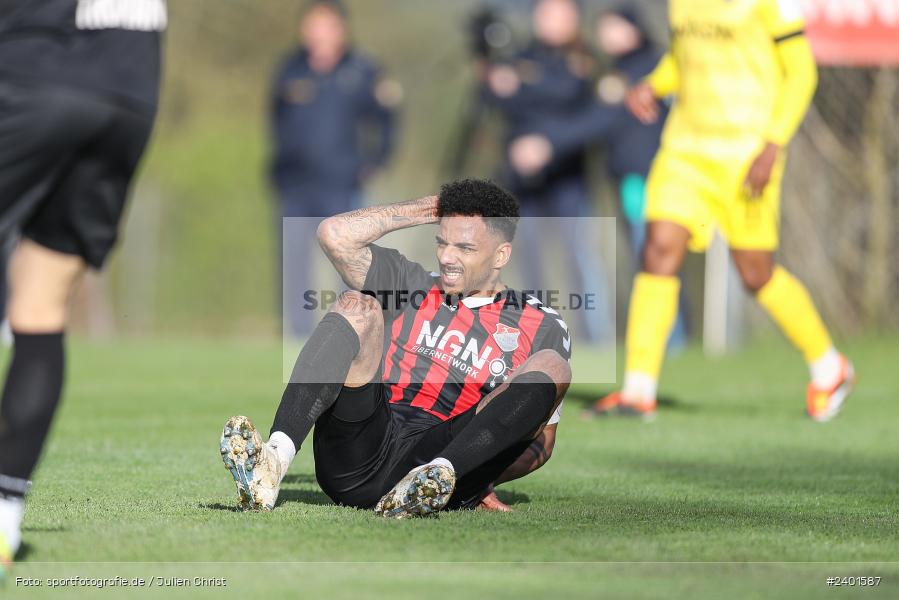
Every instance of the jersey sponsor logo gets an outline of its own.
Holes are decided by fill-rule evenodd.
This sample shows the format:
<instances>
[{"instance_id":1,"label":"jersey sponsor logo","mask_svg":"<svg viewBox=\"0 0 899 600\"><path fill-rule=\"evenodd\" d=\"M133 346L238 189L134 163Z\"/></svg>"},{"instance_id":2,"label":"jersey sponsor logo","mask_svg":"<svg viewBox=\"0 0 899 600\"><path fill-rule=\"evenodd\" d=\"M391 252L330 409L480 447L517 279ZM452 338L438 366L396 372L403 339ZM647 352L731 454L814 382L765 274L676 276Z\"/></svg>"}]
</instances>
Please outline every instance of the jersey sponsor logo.
<instances>
[{"instance_id":1,"label":"jersey sponsor logo","mask_svg":"<svg viewBox=\"0 0 899 600\"><path fill-rule=\"evenodd\" d=\"M78 0L76 15L76 26L83 30L114 29L122 29L138 31L161 31L165 29L167 24L167 14L165 0Z\"/></svg>"},{"instance_id":2,"label":"jersey sponsor logo","mask_svg":"<svg viewBox=\"0 0 899 600\"><path fill-rule=\"evenodd\" d=\"M432 330L431 321L423 321L415 342L411 349L413 353L431 357L445 363L470 376L477 377L480 371L485 367L487 361L494 349L488 345L482 352L479 347L477 339L468 337L461 331L454 329L448 329L443 325L439 325Z\"/></svg>"},{"instance_id":3,"label":"jersey sponsor logo","mask_svg":"<svg viewBox=\"0 0 899 600\"><path fill-rule=\"evenodd\" d=\"M729 40L733 40L735 36L734 30L719 23L714 23L695 21L692 20L672 28L672 37L677 38L696 38L716 41Z\"/></svg>"},{"instance_id":4,"label":"jersey sponsor logo","mask_svg":"<svg viewBox=\"0 0 899 600\"><path fill-rule=\"evenodd\" d=\"M503 358L496 358L491 361L488 367L490 375L489 388L494 388L499 383L506 380L508 377L507 373L510 367L506 363Z\"/></svg>"},{"instance_id":5,"label":"jersey sponsor logo","mask_svg":"<svg viewBox=\"0 0 899 600\"><path fill-rule=\"evenodd\" d=\"M457 311L444 311L446 304L439 300L426 302L417 307L408 304L392 325L390 346L386 354L382 381L389 386L389 402L419 408L444 421L475 406L484 395L508 379L517 367L532 354L532 344L544 334L542 347L554 348L567 359L570 354L570 339L567 326L558 312L529 294L517 298L510 292L504 303L495 302L475 312L464 303L459 303ZM505 314L506 323L498 323Z\"/></svg>"},{"instance_id":6,"label":"jersey sponsor logo","mask_svg":"<svg viewBox=\"0 0 899 600\"><path fill-rule=\"evenodd\" d=\"M496 326L496 330L492 335L500 349L504 352L511 352L515 350L519 347L519 342L520 330L516 328L505 325L499 322Z\"/></svg>"}]
</instances>

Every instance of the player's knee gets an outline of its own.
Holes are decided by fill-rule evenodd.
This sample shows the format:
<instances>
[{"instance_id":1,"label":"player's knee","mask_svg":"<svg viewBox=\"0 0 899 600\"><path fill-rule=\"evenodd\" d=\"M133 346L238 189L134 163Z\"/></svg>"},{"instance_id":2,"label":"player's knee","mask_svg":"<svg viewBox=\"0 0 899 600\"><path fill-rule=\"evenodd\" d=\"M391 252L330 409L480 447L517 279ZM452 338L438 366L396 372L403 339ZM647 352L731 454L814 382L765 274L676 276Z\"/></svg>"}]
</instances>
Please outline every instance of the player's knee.
<instances>
[{"instance_id":1,"label":"player's knee","mask_svg":"<svg viewBox=\"0 0 899 600\"><path fill-rule=\"evenodd\" d=\"M383 335L384 322L381 307L377 300L371 296L357 291L345 291L338 298L331 310L343 316L351 325L361 340Z\"/></svg>"},{"instance_id":2,"label":"player's knee","mask_svg":"<svg viewBox=\"0 0 899 600\"><path fill-rule=\"evenodd\" d=\"M7 308L7 315L11 328L15 331L38 333L60 331L65 328L69 312L69 301L86 266L80 257L56 252L25 237L18 245L9 262L9 282L11 291Z\"/></svg>"},{"instance_id":3,"label":"player's knee","mask_svg":"<svg viewBox=\"0 0 899 600\"><path fill-rule=\"evenodd\" d=\"M7 314L10 327L13 331L34 333L49 332L56 332L65 329L68 315L67 302L63 299L56 301L52 298L45 298L33 301L14 294L10 299Z\"/></svg>"},{"instance_id":4,"label":"player's knee","mask_svg":"<svg viewBox=\"0 0 899 600\"><path fill-rule=\"evenodd\" d=\"M549 377L556 386L559 391L559 396L563 395L570 385L572 374L570 364L557 351L550 349L544 349L533 354L522 367L521 373L538 371Z\"/></svg>"},{"instance_id":5,"label":"player's knee","mask_svg":"<svg viewBox=\"0 0 899 600\"><path fill-rule=\"evenodd\" d=\"M680 268L684 253L683 245L674 241L654 236L650 236L645 243L642 255L642 270L650 274L666 276L672 276L677 274Z\"/></svg>"},{"instance_id":6,"label":"player's knee","mask_svg":"<svg viewBox=\"0 0 899 600\"><path fill-rule=\"evenodd\" d=\"M773 271L768 265L751 265L749 266L744 266L738 270L745 289L751 294L756 294L765 286L772 277Z\"/></svg>"}]
</instances>

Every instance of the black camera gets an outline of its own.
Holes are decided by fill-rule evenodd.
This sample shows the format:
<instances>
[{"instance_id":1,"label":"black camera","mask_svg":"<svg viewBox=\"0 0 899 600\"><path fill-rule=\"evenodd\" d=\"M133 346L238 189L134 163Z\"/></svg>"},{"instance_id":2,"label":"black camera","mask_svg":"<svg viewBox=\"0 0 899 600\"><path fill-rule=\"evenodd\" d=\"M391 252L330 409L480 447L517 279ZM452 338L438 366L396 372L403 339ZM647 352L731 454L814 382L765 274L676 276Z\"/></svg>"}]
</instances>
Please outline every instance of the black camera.
<instances>
[{"instance_id":1,"label":"black camera","mask_svg":"<svg viewBox=\"0 0 899 600\"><path fill-rule=\"evenodd\" d=\"M470 52L477 58L492 61L510 54L513 44L513 30L494 7L484 6L472 15L469 20L468 27L470 46Z\"/></svg>"}]
</instances>

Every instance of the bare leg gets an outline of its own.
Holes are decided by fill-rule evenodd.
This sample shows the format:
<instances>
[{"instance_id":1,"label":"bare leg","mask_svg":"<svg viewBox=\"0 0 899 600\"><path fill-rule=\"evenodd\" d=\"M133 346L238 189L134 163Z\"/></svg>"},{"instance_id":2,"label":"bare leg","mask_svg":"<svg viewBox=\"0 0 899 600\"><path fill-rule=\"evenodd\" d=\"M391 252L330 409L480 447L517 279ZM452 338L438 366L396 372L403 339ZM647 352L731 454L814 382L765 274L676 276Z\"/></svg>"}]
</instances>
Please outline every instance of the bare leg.
<instances>
[{"instance_id":1,"label":"bare leg","mask_svg":"<svg viewBox=\"0 0 899 600\"><path fill-rule=\"evenodd\" d=\"M731 254L737 269L747 291L755 296L770 280L773 274L774 266L774 257L772 252L755 250L742 250L732 249Z\"/></svg>"},{"instance_id":2,"label":"bare leg","mask_svg":"<svg viewBox=\"0 0 899 600\"><path fill-rule=\"evenodd\" d=\"M682 226L671 222L661 221L654 221L647 224L647 237L641 260L641 268L643 272L661 276L674 276L678 274L686 255L690 232Z\"/></svg>"},{"instance_id":3,"label":"bare leg","mask_svg":"<svg viewBox=\"0 0 899 600\"><path fill-rule=\"evenodd\" d=\"M43 447L61 396L64 368L64 351L63 334L68 318L70 298L85 268L82 258L56 252L25 238L18 246L12 257L9 270L11 293L8 315L14 336L14 354L6 377L0 412L0 467L0 532L13 552L19 543L19 528L25 492Z\"/></svg>"},{"instance_id":4,"label":"bare leg","mask_svg":"<svg viewBox=\"0 0 899 600\"><path fill-rule=\"evenodd\" d=\"M13 331L25 333L46 333L63 331L67 322L69 310L69 301L86 268L82 257L57 252L44 247L25 237L20 243L11 257L9 272L11 291L8 313L10 324Z\"/></svg>"}]
</instances>

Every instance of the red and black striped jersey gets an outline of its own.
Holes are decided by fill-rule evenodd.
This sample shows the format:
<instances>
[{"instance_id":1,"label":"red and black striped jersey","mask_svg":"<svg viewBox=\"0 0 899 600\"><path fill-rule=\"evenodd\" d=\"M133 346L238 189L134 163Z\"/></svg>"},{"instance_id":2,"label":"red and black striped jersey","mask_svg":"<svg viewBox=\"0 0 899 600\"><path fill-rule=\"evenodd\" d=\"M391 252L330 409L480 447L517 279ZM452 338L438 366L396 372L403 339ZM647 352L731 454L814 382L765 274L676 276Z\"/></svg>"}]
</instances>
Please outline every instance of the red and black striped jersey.
<instances>
[{"instance_id":1,"label":"red and black striped jersey","mask_svg":"<svg viewBox=\"0 0 899 600\"><path fill-rule=\"evenodd\" d=\"M468 298L460 302L450 302L439 288L436 275L394 250L371 245L372 261L363 289L378 298L384 309L387 332L382 367L382 382L394 413L403 423L413 427L427 427L458 415L475 406L532 354L543 349L553 349L566 359L571 357L571 340L567 325L557 311L541 303L537 298L506 289L492 298Z\"/></svg>"}]
</instances>

